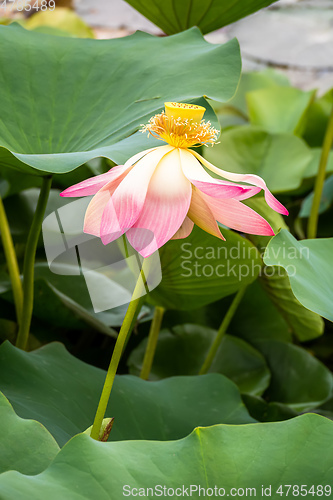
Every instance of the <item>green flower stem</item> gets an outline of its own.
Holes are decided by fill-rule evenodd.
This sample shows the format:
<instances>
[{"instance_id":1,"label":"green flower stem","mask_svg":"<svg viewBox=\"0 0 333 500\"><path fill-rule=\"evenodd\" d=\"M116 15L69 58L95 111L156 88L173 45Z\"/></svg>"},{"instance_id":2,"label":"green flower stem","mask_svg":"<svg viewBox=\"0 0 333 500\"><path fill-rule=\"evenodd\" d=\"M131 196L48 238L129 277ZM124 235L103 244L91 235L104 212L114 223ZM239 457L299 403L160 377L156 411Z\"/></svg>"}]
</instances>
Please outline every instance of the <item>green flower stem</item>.
<instances>
[{"instance_id":1,"label":"green flower stem","mask_svg":"<svg viewBox=\"0 0 333 500\"><path fill-rule=\"evenodd\" d=\"M162 307L155 307L154 315L149 332L148 341L144 357L143 364L140 375L141 379L148 380L152 365L156 349L158 338L159 333L165 309Z\"/></svg>"},{"instance_id":2,"label":"green flower stem","mask_svg":"<svg viewBox=\"0 0 333 500\"><path fill-rule=\"evenodd\" d=\"M118 367L124 348L126 340L130 333L133 325L133 321L137 313L138 307L142 304L141 297L142 293L146 291L146 278L143 270L145 262L144 262L132 296L132 299L128 307L125 317L118 335L109 366L98 406L95 417L90 436L96 440L100 440L100 432L113 385Z\"/></svg>"},{"instance_id":3,"label":"green flower stem","mask_svg":"<svg viewBox=\"0 0 333 500\"><path fill-rule=\"evenodd\" d=\"M12 238L4 206L0 196L0 227L1 237L2 241L9 274L13 292L15 306L17 319L17 323L20 323L21 313L22 315L23 295L23 290L21 281L19 268L16 255Z\"/></svg>"},{"instance_id":4,"label":"green flower stem","mask_svg":"<svg viewBox=\"0 0 333 500\"><path fill-rule=\"evenodd\" d=\"M319 167L316 179L314 191L314 195L309 219L308 223L307 234L309 239L316 238L320 205L323 188L325 180L326 173L326 169L328 158L331 148L333 141L333 105L331 112L328 122L326 130L319 164Z\"/></svg>"},{"instance_id":5,"label":"green flower stem","mask_svg":"<svg viewBox=\"0 0 333 500\"><path fill-rule=\"evenodd\" d=\"M140 312L145 301L145 296L143 296L139 298L139 300L138 305L132 320L129 331L129 335L127 336L124 344L123 351L126 349L127 345L131 335L130 335L133 331L136 326Z\"/></svg>"},{"instance_id":6,"label":"green flower stem","mask_svg":"<svg viewBox=\"0 0 333 500\"><path fill-rule=\"evenodd\" d=\"M26 349L29 335L30 328L33 309L34 291L34 267L37 245L45 212L46 207L52 182L52 176L47 176L43 178L42 185L35 213L33 219L28 238L25 252L23 270L23 306L16 346L24 350Z\"/></svg>"},{"instance_id":7,"label":"green flower stem","mask_svg":"<svg viewBox=\"0 0 333 500\"><path fill-rule=\"evenodd\" d=\"M238 307L245 293L246 287L243 287L238 291L231 304L221 324L216 337L201 368L199 374L201 375L207 373L215 357L222 340Z\"/></svg>"}]
</instances>

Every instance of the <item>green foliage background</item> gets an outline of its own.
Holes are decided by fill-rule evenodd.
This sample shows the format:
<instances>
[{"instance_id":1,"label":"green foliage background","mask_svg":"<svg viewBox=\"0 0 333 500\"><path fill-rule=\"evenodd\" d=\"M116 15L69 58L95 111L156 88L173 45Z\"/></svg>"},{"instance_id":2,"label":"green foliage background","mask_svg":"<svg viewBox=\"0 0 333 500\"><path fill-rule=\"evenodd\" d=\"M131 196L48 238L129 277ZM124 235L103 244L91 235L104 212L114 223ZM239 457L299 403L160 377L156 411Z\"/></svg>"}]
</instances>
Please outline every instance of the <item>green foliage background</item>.
<instances>
[{"instance_id":1,"label":"green foliage background","mask_svg":"<svg viewBox=\"0 0 333 500\"><path fill-rule=\"evenodd\" d=\"M0 26L0 188L21 270L28 235L37 203L42 176L53 173L53 183L45 216L68 203L58 195L64 188L105 171L157 142L138 133L140 125L162 109L165 100L197 102L207 107L207 116L221 131L220 143L201 152L211 163L233 172L258 174L291 212L285 219L268 208L261 195L245 202L268 220L277 234L274 238L245 235L223 228L225 243L196 228L186 240L169 241L160 251L163 282L145 298L132 335L124 351L106 416L116 418L108 443L99 443L81 433L92 424L110 357L128 305L99 313L94 312L83 276L61 276L51 272L46 261L42 238L38 241L35 269L34 306L28 353L14 347L17 325L12 290L4 255L0 254L0 416L0 499L120 499L125 483L137 488L158 484L239 487L255 487L260 498L262 485L272 486L272 498L281 498L277 491L282 484L314 486L330 484L332 467L333 409L332 252L333 152L328 157L317 239L306 240L306 221L309 216L324 135L333 101L332 91L319 98L315 91L304 92L291 86L285 76L271 70L241 74L241 59L236 39L220 46L207 43L201 35L230 23L274 2L249 0L242 2L199 1L170 2L127 1L172 37L155 37L141 32L116 40L92 40L93 32L71 13L57 11L56 19L48 13L17 25ZM197 375L236 292L246 286L246 291L207 375ZM166 308L149 381L139 379L147 343L149 327L155 306ZM222 277L213 271L222 263L236 266L237 273ZM243 265L254 270L248 276L238 277ZM241 247L244 251L235 258L232 251ZM195 262L200 263L200 274L193 272ZM192 272L183 274L185 261Z\"/></svg>"}]
</instances>

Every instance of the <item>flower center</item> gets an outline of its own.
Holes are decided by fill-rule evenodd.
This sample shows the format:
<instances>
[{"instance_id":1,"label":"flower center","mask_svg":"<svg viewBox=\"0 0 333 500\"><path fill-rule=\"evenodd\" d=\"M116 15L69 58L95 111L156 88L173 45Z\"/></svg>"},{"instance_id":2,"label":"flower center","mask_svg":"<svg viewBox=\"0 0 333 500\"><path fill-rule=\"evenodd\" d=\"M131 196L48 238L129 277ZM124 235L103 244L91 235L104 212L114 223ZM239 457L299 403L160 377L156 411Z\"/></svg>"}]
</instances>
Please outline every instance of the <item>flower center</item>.
<instances>
[{"instance_id":1,"label":"flower center","mask_svg":"<svg viewBox=\"0 0 333 500\"><path fill-rule=\"evenodd\" d=\"M201 106L191 104L168 102L165 105L165 111L152 117L147 125L143 126L141 132L147 132L151 135L166 142L172 146L180 148L186 148L197 145L203 145L214 144L218 135L218 131L212 127L210 122L205 122L202 118L206 109Z\"/></svg>"}]
</instances>

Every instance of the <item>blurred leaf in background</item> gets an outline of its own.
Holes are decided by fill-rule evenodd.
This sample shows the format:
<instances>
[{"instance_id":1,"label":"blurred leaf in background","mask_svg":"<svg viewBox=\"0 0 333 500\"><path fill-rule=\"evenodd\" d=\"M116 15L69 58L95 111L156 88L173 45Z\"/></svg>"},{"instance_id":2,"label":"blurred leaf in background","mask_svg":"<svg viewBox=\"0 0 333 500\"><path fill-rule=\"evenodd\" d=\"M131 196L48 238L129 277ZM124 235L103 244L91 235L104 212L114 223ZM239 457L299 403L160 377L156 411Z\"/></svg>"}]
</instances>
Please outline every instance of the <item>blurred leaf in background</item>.
<instances>
[{"instance_id":1,"label":"blurred leaf in background","mask_svg":"<svg viewBox=\"0 0 333 500\"><path fill-rule=\"evenodd\" d=\"M39 33L62 36L71 36L81 38L94 38L94 31L72 10L65 7L57 7L53 10L46 10L37 12L26 20L19 23L26 29L33 30Z\"/></svg>"}]
</instances>

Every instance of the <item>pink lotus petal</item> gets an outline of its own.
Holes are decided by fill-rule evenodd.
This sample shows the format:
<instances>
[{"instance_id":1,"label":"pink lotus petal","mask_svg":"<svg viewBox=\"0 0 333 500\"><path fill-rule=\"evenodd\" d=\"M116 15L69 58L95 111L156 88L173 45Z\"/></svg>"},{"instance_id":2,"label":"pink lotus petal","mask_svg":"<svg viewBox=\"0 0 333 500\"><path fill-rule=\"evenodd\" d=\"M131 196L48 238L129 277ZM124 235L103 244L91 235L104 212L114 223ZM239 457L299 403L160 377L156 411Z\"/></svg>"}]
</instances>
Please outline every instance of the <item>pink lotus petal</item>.
<instances>
[{"instance_id":1,"label":"pink lotus petal","mask_svg":"<svg viewBox=\"0 0 333 500\"><path fill-rule=\"evenodd\" d=\"M103 186L110 182L116 181L120 176L124 177L131 166L121 165L120 166L116 166L106 173L90 178L75 185L71 186L62 192L59 196L66 197L71 197L88 196L96 194Z\"/></svg>"},{"instance_id":2,"label":"pink lotus petal","mask_svg":"<svg viewBox=\"0 0 333 500\"><path fill-rule=\"evenodd\" d=\"M184 220L188 211L191 199L191 185L184 175L181 169L179 153L178 148L174 150L162 158L155 172L152 177L142 211L139 217L131 229L128 230L126 234L130 243L143 257L147 257L167 242L177 232ZM150 232L153 233L153 240L145 235Z\"/></svg>"},{"instance_id":3,"label":"pink lotus petal","mask_svg":"<svg viewBox=\"0 0 333 500\"><path fill-rule=\"evenodd\" d=\"M191 204L189 209L188 216L196 225L208 233L221 239L225 240L218 227L216 220L212 211L206 202L204 196L197 188L193 187L192 192Z\"/></svg>"},{"instance_id":4,"label":"pink lotus petal","mask_svg":"<svg viewBox=\"0 0 333 500\"><path fill-rule=\"evenodd\" d=\"M252 209L238 201L233 199L221 200L205 195L202 195L217 220L221 223L232 229L250 234L261 235L274 236L274 232L269 223L260 215Z\"/></svg>"},{"instance_id":5,"label":"pink lotus petal","mask_svg":"<svg viewBox=\"0 0 333 500\"><path fill-rule=\"evenodd\" d=\"M194 185L201 191L211 196L221 198L230 198L238 196L245 196L247 197L252 196L248 193L252 188L245 185L241 185L211 177L205 170L198 160L189 151L180 149L181 164L184 174L190 181Z\"/></svg>"},{"instance_id":6,"label":"pink lotus petal","mask_svg":"<svg viewBox=\"0 0 333 500\"><path fill-rule=\"evenodd\" d=\"M108 202L101 220L101 229L100 233L103 244L107 244L115 239L113 234L121 231L121 235L134 224L138 218L142 210L145 200L149 184L153 174L159 164L160 160L174 148L170 146L162 146L155 149L147 154L137 162L115 191L112 197Z\"/></svg>"},{"instance_id":7,"label":"pink lotus petal","mask_svg":"<svg viewBox=\"0 0 333 500\"><path fill-rule=\"evenodd\" d=\"M262 188L253 186L254 187L249 187L245 193L235 196L234 199L239 200L244 200L256 195L257 194L262 190L260 189Z\"/></svg>"},{"instance_id":8,"label":"pink lotus petal","mask_svg":"<svg viewBox=\"0 0 333 500\"><path fill-rule=\"evenodd\" d=\"M171 239L183 239L188 237L192 231L194 226L194 223L187 217L186 216L183 222L178 230Z\"/></svg>"},{"instance_id":9,"label":"pink lotus petal","mask_svg":"<svg viewBox=\"0 0 333 500\"><path fill-rule=\"evenodd\" d=\"M132 166L147 154L152 151L158 148L154 147L140 152L134 155L127 160L124 165L126 167Z\"/></svg>"},{"instance_id":10,"label":"pink lotus petal","mask_svg":"<svg viewBox=\"0 0 333 500\"><path fill-rule=\"evenodd\" d=\"M284 215L288 215L289 213L287 209L275 198L269 190L264 180L260 177L256 175L250 174L243 174L231 173L224 170L218 168L209 162L195 151L191 150L191 154L192 154L205 166L211 171L216 173L220 176L228 179L234 181L246 182L254 185L259 187L264 190L265 194L265 198L268 205L275 211Z\"/></svg>"},{"instance_id":11,"label":"pink lotus petal","mask_svg":"<svg viewBox=\"0 0 333 500\"><path fill-rule=\"evenodd\" d=\"M101 189L99 191L92 199L87 208L84 221L84 233L91 234L100 237L100 230L103 213L115 190L118 186L122 180L126 173L125 173L112 182L109 183ZM118 232L120 229L118 224L118 226ZM117 221L117 218L114 219Z\"/></svg>"},{"instance_id":12,"label":"pink lotus petal","mask_svg":"<svg viewBox=\"0 0 333 500\"><path fill-rule=\"evenodd\" d=\"M110 191L104 189L95 195L89 204L85 215L84 224L84 233L91 234L100 237L100 229L102 217L105 208L107 204L111 197Z\"/></svg>"}]
</instances>

